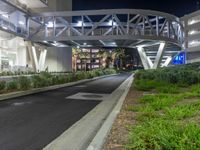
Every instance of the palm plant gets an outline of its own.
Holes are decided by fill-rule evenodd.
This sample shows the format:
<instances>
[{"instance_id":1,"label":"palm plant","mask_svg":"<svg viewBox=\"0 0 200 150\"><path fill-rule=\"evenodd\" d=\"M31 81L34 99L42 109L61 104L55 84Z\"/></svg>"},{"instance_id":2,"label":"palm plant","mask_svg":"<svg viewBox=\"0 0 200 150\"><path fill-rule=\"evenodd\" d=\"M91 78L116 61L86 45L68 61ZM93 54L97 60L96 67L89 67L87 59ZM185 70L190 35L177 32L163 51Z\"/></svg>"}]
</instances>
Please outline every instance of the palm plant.
<instances>
[{"instance_id":1,"label":"palm plant","mask_svg":"<svg viewBox=\"0 0 200 150\"><path fill-rule=\"evenodd\" d=\"M112 55L113 59L113 60L117 61L116 60L120 62L120 63L121 64L117 63L116 62L117 68L123 68L124 62L126 57L125 52L125 50L121 48L119 48L115 50Z\"/></svg>"}]
</instances>

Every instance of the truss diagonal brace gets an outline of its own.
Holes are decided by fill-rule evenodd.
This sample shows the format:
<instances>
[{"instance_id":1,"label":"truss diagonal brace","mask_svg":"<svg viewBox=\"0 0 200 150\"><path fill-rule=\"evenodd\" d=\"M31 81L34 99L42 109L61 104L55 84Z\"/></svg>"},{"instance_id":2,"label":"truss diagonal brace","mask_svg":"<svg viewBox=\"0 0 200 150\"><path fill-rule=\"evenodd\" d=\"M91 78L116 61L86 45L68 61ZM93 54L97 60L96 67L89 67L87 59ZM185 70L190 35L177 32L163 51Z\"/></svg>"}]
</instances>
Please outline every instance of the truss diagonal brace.
<instances>
[{"instance_id":1,"label":"truss diagonal brace","mask_svg":"<svg viewBox=\"0 0 200 150\"><path fill-rule=\"evenodd\" d=\"M91 32L92 34L92 31L98 27L100 25L107 19L111 16L110 15L106 15L102 20L101 18L101 21L97 23L93 26L91 30L90 30L84 35L88 36Z\"/></svg>"},{"instance_id":2,"label":"truss diagonal brace","mask_svg":"<svg viewBox=\"0 0 200 150\"><path fill-rule=\"evenodd\" d=\"M162 58L166 44L167 43L164 42L160 43L160 44L156 57L153 67L153 69L157 69L159 66L162 59Z\"/></svg>"},{"instance_id":3,"label":"truss diagonal brace","mask_svg":"<svg viewBox=\"0 0 200 150\"><path fill-rule=\"evenodd\" d=\"M147 57L145 53L145 51L143 47L138 47L137 50L138 48L138 53L139 53L143 66L145 70L150 69L150 67L149 63L147 59Z\"/></svg>"}]
</instances>

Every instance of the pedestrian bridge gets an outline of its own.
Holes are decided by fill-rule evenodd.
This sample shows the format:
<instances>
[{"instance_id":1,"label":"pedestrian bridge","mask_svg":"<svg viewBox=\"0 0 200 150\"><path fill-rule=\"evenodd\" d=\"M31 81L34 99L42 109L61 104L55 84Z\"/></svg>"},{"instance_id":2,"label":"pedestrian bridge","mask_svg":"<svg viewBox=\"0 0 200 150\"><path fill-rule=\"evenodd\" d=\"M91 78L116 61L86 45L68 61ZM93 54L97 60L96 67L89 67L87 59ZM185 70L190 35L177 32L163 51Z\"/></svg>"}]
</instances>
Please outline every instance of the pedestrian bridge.
<instances>
[{"instance_id":1,"label":"pedestrian bridge","mask_svg":"<svg viewBox=\"0 0 200 150\"><path fill-rule=\"evenodd\" d=\"M5 31L14 33L19 36L23 37L27 40L47 46L64 47L80 47L84 48L91 47L114 47L137 48L145 69L154 68L161 66L167 66L175 55L176 55L181 51L184 40L183 26L178 17L165 13L156 11L128 9L113 9L109 10L98 10L80 11L76 11L37 13L24 16L24 25L16 26L12 20L7 21L1 16L1 29Z\"/></svg>"}]
</instances>

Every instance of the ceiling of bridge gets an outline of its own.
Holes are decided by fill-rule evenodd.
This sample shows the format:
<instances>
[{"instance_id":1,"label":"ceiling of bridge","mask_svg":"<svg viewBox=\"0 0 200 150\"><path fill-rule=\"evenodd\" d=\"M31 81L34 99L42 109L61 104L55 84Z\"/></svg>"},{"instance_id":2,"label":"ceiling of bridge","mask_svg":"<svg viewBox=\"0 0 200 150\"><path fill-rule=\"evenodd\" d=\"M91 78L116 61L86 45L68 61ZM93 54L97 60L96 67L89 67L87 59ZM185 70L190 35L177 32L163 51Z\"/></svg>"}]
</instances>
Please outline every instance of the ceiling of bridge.
<instances>
[{"instance_id":1,"label":"ceiling of bridge","mask_svg":"<svg viewBox=\"0 0 200 150\"><path fill-rule=\"evenodd\" d=\"M20 3L24 4L29 8L38 8L47 7L47 4L46 4L40 0L19 0Z\"/></svg>"},{"instance_id":2,"label":"ceiling of bridge","mask_svg":"<svg viewBox=\"0 0 200 150\"><path fill-rule=\"evenodd\" d=\"M0 2L0 12L1 16L3 14L8 14L13 13L16 9L14 7L10 6L7 4L1 1Z\"/></svg>"}]
</instances>

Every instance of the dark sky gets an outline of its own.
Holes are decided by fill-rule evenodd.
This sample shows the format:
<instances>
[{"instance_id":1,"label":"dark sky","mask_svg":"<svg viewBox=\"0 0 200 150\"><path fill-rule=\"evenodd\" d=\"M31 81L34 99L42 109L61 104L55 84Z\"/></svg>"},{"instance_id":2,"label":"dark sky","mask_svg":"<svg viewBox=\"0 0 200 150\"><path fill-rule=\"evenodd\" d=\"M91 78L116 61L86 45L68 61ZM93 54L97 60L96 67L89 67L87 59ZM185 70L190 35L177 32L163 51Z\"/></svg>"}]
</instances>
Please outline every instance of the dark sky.
<instances>
[{"instance_id":1,"label":"dark sky","mask_svg":"<svg viewBox=\"0 0 200 150\"><path fill-rule=\"evenodd\" d=\"M73 10L85 10L104 9L108 9L123 8L142 9L148 9L161 11L173 14L179 16L183 16L194 11L198 9L197 1L200 1L200 0L73 0Z\"/></svg>"}]
</instances>

